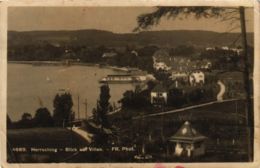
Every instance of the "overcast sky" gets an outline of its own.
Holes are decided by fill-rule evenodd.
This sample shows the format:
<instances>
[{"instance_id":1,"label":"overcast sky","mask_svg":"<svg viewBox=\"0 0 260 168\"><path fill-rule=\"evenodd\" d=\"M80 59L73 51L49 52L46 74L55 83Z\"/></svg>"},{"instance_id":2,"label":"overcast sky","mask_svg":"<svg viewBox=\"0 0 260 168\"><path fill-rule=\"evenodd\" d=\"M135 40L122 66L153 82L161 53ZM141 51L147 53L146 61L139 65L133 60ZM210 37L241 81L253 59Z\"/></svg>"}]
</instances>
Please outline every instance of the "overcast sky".
<instances>
[{"instance_id":1,"label":"overcast sky","mask_svg":"<svg viewBox=\"0 0 260 168\"><path fill-rule=\"evenodd\" d=\"M91 29L98 29L110 31L117 33L130 33L135 28L137 24L136 19L138 15L145 13L154 11L155 8L151 7L10 7L8 10L8 30L22 31L41 30L68 30ZM220 32L225 32L230 29L230 25L226 22L220 22L220 20L212 19L204 19L196 20L191 17L184 20L172 20L162 19L159 25L152 28L151 30L182 30L180 29L189 30L206 30ZM247 31L249 32L253 32L253 9L246 9ZM239 32L240 28L233 30L233 32Z\"/></svg>"}]
</instances>

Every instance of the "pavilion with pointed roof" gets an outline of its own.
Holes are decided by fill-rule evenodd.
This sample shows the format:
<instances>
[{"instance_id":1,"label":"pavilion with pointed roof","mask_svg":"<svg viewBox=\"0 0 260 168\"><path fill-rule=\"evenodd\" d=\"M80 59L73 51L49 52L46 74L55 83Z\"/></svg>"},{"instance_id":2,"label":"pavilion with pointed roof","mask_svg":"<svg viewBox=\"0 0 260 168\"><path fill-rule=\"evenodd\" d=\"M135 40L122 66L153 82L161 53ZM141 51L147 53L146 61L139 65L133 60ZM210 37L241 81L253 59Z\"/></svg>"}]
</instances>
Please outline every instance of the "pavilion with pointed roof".
<instances>
[{"instance_id":1,"label":"pavilion with pointed roof","mask_svg":"<svg viewBox=\"0 0 260 168\"><path fill-rule=\"evenodd\" d=\"M181 127L174 135L169 138L169 142L175 145L174 155L178 156L189 157L193 157L200 156L205 154L205 140L208 138L204 136L192 127L190 123L187 120Z\"/></svg>"}]
</instances>

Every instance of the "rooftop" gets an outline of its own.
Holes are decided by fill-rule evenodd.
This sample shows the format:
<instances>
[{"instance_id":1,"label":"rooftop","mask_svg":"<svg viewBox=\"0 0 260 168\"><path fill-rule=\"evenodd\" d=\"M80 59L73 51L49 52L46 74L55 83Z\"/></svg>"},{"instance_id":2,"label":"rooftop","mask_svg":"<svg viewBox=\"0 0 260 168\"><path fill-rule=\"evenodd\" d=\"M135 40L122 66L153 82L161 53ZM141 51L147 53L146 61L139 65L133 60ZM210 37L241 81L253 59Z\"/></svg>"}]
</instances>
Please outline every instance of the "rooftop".
<instances>
[{"instance_id":1,"label":"rooftop","mask_svg":"<svg viewBox=\"0 0 260 168\"><path fill-rule=\"evenodd\" d=\"M192 127L190 123L187 120L178 131L172 136L171 136L169 140L174 142L181 141L193 142L200 141L206 139L206 137L202 135Z\"/></svg>"},{"instance_id":2,"label":"rooftop","mask_svg":"<svg viewBox=\"0 0 260 168\"><path fill-rule=\"evenodd\" d=\"M167 90L162 84L158 84L153 88L152 92L167 92Z\"/></svg>"}]
</instances>

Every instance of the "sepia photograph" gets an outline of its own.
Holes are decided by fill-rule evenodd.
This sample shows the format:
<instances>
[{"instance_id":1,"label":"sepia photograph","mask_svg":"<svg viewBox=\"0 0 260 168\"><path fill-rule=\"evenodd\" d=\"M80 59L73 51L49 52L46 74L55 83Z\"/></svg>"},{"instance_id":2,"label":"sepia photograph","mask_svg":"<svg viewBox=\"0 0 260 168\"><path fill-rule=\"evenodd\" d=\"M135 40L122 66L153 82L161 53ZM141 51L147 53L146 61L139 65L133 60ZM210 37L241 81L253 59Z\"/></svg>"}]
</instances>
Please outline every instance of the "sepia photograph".
<instances>
[{"instance_id":1,"label":"sepia photograph","mask_svg":"<svg viewBox=\"0 0 260 168\"><path fill-rule=\"evenodd\" d=\"M254 50L254 8L243 6L52 6L12 6L7 8L7 81L6 148L7 162L11 164L16 163L199 163L228 163L241 162L249 163L254 161L254 94L253 90Z\"/></svg>"}]
</instances>

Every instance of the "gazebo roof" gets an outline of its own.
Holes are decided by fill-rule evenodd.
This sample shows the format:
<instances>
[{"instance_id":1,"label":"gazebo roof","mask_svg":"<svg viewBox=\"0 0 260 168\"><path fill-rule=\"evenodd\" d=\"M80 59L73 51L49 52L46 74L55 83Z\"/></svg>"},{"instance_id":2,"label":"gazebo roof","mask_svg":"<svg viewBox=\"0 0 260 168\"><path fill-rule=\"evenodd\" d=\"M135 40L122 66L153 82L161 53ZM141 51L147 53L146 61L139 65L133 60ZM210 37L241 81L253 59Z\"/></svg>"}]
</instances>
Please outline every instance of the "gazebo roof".
<instances>
[{"instance_id":1,"label":"gazebo roof","mask_svg":"<svg viewBox=\"0 0 260 168\"><path fill-rule=\"evenodd\" d=\"M175 134L169 138L169 141L176 142L195 142L205 140L207 137L204 136L194 129L188 121L186 121L182 126L176 133L177 134Z\"/></svg>"}]
</instances>

